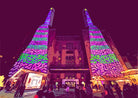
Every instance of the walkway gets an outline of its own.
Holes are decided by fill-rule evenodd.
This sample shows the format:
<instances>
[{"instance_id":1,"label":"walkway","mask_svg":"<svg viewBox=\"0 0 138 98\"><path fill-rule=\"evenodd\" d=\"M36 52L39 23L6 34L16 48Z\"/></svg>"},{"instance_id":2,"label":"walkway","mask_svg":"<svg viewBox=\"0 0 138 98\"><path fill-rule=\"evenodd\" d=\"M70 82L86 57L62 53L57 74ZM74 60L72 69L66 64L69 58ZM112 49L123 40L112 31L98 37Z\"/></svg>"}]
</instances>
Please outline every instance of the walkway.
<instances>
[{"instance_id":1,"label":"walkway","mask_svg":"<svg viewBox=\"0 0 138 98\"><path fill-rule=\"evenodd\" d=\"M60 91L56 90L55 89L54 93L56 97L57 98L75 98L75 96L74 91L75 93L74 89L70 89L70 91L68 93L63 90L65 89L61 88ZM13 91L11 92L5 92L5 90L1 90L3 91L0 91L0 98L14 98L14 92ZM25 91L23 95L24 96L20 98L34 98L35 93L36 95L37 90L33 90L29 91ZM94 93L94 98L102 98L102 96L100 92L98 93Z\"/></svg>"}]
</instances>

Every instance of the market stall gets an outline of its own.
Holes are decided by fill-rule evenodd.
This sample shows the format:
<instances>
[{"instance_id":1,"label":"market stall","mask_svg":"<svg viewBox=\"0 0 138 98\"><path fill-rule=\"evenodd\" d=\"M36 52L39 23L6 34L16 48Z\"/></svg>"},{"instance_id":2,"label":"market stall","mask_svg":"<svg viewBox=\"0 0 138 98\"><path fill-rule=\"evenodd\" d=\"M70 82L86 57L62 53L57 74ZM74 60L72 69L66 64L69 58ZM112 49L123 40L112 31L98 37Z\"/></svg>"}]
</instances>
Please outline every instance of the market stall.
<instances>
[{"instance_id":1,"label":"market stall","mask_svg":"<svg viewBox=\"0 0 138 98\"><path fill-rule=\"evenodd\" d=\"M5 83L5 87L9 85L9 87L12 91L12 89L17 89L18 86L22 84L26 85L25 86L25 89L40 89L45 85L47 85L47 80L46 82L47 74L37 71L33 71L25 69L21 69L15 73L12 77L8 79L6 85Z\"/></svg>"}]
</instances>

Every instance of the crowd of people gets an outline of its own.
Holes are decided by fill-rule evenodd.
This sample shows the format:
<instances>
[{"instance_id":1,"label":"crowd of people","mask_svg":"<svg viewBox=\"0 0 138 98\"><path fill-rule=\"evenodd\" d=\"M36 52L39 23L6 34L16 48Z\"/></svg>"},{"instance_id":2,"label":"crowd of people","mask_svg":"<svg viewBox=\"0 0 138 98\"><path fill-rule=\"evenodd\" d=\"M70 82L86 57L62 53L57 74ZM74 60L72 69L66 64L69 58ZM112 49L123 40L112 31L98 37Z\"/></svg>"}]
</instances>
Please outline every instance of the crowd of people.
<instances>
[{"instance_id":1,"label":"crowd of people","mask_svg":"<svg viewBox=\"0 0 138 98\"><path fill-rule=\"evenodd\" d=\"M131 85L128 83L124 83L123 88L123 90L121 90L118 84L119 83L115 83L113 86L109 80L108 84L102 86L104 86L104 92L102 94L104 98L116 98L114 94L116 93L117 98L138 98L138 93L137 95L138 90L137 89L137 85L132 83L132 85ZM114 88L114 92L113 90Z\"/></svg>"},{"instance_id":2,"label":"crowd of people","mask_svg":"<svg viewBox=\"0 0 138 98\"><path fill-rule=\"evenodd\" d=\"M114 85L110 82L112 81L108 81L107 84L103 84L103 87L100 87L104 89L101 89L101 92L102 98L138 98L138 90L137 85L132 83L132 85L131 85L128 83L124 83L123 88L123 90L121 90L119 85L117 84L119 83L115 83ZM83 85L77 85L75 88L75 95L76 97L74 98L87 98L85 97L89 98L93 98L93 93L92 89L89 84L86 84L85 88Z\"/></svg>"},{"instance_id":3,"label":"crowd of people","mask_svg":"<svg viewBox=\"0 0 138 98\"><path fill-rule=\"evenodd\" d=\"M129 83L125 83L127 84L124 84L123 89L123 94L124 98L138 98L138 90L137 85L132 83L132 85L129 84Z\"/></svg>"},{"instance_id":4,"label":"crowd of people","mask_svg":"<svg viewBox=\"0 0 138 98\"><path fill-rule=\"evenodd\" d=\"M75 90L75 98L85 98L85 97L89 98L93 98L92 90L90 86L90 84L86 84L85 88L84 85L76 85ZM56 88L55 89L53 84L52 86L51 84L45 87L44 85L43 89L38 91L34 97L35 98L55 98L54 91ZM64 85L64 91L67 93L69 93L70 87L68 85ZM59 84L58 87L58 92L61 86Z\"/></svg>"},{"instance_id":5,"label":"crowd of people","mask_svg":"<svg viewBox=\"0 0 138 98\"><path fill-rule=\"evenodd\" d=\"M49 86L44 86L43 89L38 91L34 97L35 98L55 98L55 96L53 90L53 85L47 85Z\"/></svg>"},{"instance_id":6,"label":"crowd of people","mask_svg":"<svg viewBox=\"0 0 138 98\"><path fill-rule=\"evenodd\" d=\"M76 85L75 90L75 98L85 98L85 97L89 98L93 98L93 93L91 92L93 92L91 87L90 84L86 84L85 88L84 85Z\"/></svg>"},{"instance_id":7,"label":"crowd of people","mask_svg":"<svg viewBox=\"0 0 138 98\"><path fill-rule=\"evenodd\" d=\"M121 91L119 84L118 86L118 83L112 84L111 81L108 81L106 84L102 84L104 85L99 87L103 89L100 89L102 97L105 98L116 98L117 95L117 98L138 98L138 90L137 85L132 83L131 85L128 83L124 83L123 88ZM89 98L93 98L93 92L92 88L96 87L94 85L91 89L90 83L86 83L85 86L81 84L82 85L76 85L74 89L75 89L75 98L85 98L85 97ZM55 98L55 96L54 91L58 89L58 91L60 91L61 85L58 84L57 86L51 84L45 87L44 85L43 89L38 91L34 97L35 98ZM18 80L15 86L14 87L16 87L17 85L16 91L14 97L21 97L23 95L25 88L25 87L24 83L22 83ZM9 86L11 85L10 81L9 80L6 84L5 90L7 91L11 91L13 87ZM68 93L70 89L71 88L67 85L64 86L65 90L63 90L67 93ZM99 88L98 86L97 90Z\"/></svg>"}]
</instances>

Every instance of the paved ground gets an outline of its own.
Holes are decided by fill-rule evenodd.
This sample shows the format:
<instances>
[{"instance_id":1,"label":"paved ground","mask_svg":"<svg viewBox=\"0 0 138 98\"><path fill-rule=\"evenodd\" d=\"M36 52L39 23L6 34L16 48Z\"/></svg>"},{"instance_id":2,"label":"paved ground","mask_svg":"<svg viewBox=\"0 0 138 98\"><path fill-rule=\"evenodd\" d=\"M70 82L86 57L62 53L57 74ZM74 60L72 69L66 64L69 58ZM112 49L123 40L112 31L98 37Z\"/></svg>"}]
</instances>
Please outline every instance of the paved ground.
<instances>
[{"instance_id":1,"label":"paved ground","mask_svg":"<svg viewBox=\"0 0 138 98\"><path fill-rule=\"evenodd\" d=\"M74 89L69 89L71 90L67 93L65 92L63 88L61 88L60 91L55 90L54 93L56 97L57 98L75 98L74 91ZM14 98L14 91L12 92L5 92L5 90L1 90L3 91L0 91L0 98ZM34 98L35 93L36 95L37 90L33 90L29 91L25 91L23 95L24 96L19 98ZM94 93L94 98L102 98L102 96L100 92L96 93Z\"/></svg>"}]
</instances>

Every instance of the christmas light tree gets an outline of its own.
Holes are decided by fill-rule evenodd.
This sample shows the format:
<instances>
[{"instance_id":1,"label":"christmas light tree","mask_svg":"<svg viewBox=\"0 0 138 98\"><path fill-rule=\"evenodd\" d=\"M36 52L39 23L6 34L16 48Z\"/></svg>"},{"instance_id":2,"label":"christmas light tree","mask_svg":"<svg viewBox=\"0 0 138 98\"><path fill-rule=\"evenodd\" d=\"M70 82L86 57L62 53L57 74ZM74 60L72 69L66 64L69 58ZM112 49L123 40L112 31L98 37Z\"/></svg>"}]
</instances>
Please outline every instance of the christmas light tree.
<instances>
[{"instance_id":1,"label":"christmas light tree","mask_svg":"<svg viewBox=\"0 0 138 98\"><path fill-rule=\"evenodd\" d=\"M90 54L91 52L90 61L90 67L88 68L92 68L90 70L93 76L99 76L116 77L121 76L121 71L125 70L123 68L123 67L119 61L116 56L107 44L100 30L95 26L94 26L88 13L87 9L84 9L83 14L84 14L84 18L86 27L90 28L89 29L89 33L90 47Z\"/></svg>"},{"instance_id":2,"label":"christmas light tree","mask_svg":"<svg viewBox=\"0 0 138 98\"><path fill-rule=\"evenodd\" d=\"M45 21L44 24L41 25L36 31L34 35L32 40L27 47L23 52L16 62L13 67L10 71L9 73L9 77L10 77L14 74L20 69L22 68L31 70L36 71L38 70L42 72L47 73L47 67L48 59L47 54L48 56L47 52L48 46L48 41L49 25L53 26L52 25L52 23L54 15L55 10L52 8L51 8Z\"/></svg>"}]
</instances>

